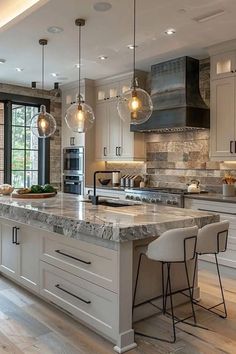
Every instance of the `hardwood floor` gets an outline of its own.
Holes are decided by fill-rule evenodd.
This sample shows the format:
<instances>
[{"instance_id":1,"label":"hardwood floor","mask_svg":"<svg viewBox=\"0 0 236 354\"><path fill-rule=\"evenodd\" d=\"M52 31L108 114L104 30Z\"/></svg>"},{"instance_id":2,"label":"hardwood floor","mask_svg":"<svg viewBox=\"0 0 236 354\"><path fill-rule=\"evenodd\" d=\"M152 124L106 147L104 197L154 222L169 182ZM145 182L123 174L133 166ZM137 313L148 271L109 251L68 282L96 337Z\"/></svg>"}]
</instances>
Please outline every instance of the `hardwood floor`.
<instances>
[{"instance_id":1,"label":"hardwood floor","mask_svg":"<svg viewBox=\"0 0 236 354\"><path fill-rule=\"evenodd\" d=\"M60 311L4 278L0 276L0 354L8 353L13 354L31 353L50 354L113 354L112 344L105 340ZM128 354L165 354L169 353L188 354L221 354L236 353L236 270L223 270L223 281L228 310L228 318L224 320L201 309L196 309L198 322L207 329L196 328L183 324L178 324L177 339L176 344L170 344L158 341L150 340L140 336L136 336L138 347ZM202 303L213 305L214 301L219 301L219 292L216 286L216 277L211 268L205 270L205 263L200 268L200 284L202 291ZM154 335L168 335L170 328L171 321L164 316L155 316L135 325L140 329L144 328ZM178 307L178 316L189 312L189 305Z\"/></svg>"}]
</instances>

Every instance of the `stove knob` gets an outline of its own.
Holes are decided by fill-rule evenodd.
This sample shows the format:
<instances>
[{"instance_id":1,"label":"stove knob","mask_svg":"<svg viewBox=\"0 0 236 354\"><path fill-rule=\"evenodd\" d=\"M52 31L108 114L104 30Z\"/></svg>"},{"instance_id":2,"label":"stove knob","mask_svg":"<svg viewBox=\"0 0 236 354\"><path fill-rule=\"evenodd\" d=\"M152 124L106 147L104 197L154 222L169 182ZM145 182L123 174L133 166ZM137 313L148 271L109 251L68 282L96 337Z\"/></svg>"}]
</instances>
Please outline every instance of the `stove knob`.
<instances>
[{"instance_id":1,"label":"stove knob","mask_svg":"<svg viewBox=\"0 0 236 354\"><path fill-rule=\"evenodd\" d=\"M132 196L130 196L130 199L133 200L135 198Z\"/></svg>"},{"instance_id":2,"label":"stove knob","mask_svg":"<svg viewBox=\"0 0 236 354\"><path fill-rule=\"evenodd\" d=\"M157 198L156 201L156 203L161 203L163 201L159 198Z\"/></svg>"},{"instance_id":3,"label":"stove knob","mask_svg":"<svg viewBox=\"0 0 236 354\"><path fill-rule=\"evenodd\" d=\"M168 205L172 204L172 201L171 200L167 200L166 202Z\"/></svg>"},{"instance_id":4,"label":"stove knob","mask_svg":"<svg viewBox=\"0 0 236 354\"><path fill-rule=\"evenodd\" d=\"M143 202L147 202L148 201L147 198L143 197L142 200Z\"/></svg>"},{"instance_id":5,"label":"stove knob","mask_svg":"<svg viewBox=\"0 0 236 354\"><path fill-rule=\"evenodd\" d=\"M138 197L134 198L138 201L140 201L140 197L136 196Z\"/></svg>"},{"instance_id":6,"label":"stove knob","mask_svg":"<svg viewBox=\"0 0 236 354\"><path fill-rule=\"evenodd\" d=\"M175 200L173 200L172 203L173 205L177 205L179 203Z\"/></svg>"},{"instance_id":7,"label":"stove knob","mask_svg":"<svg viewBox=\"0 0 236 354\"><path fill-rule=\"evenodd\" d=\"M155 199L151 199L151 203L156 203L156 200Z\"/></svg>"}]
</instances>

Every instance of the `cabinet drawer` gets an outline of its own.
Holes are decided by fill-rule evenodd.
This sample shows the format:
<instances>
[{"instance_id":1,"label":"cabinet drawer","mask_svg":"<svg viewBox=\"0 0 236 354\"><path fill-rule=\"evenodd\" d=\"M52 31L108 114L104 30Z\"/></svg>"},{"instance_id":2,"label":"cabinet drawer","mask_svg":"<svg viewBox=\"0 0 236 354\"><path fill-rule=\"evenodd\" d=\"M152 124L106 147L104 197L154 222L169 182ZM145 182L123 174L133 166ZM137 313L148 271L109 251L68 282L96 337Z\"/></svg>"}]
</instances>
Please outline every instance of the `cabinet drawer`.
<instances>
[{"instance_id":1,"label":"cabinet drawer","mask_svg":"<svg viewBox=\"0 0 236 354\"><path fill-rule=\"evenodd\" d=\"M64 242L58 242L58 236L55 237L52 233L52 236L47 236L42 239L41 255L40 259L58 267L59 268L105 288L117 292L117 252L106 248L89 243L77 240L67 240Z\"/></svg>"},{"instance_id":2,"label":"cabinet drawer","mask_svg":"<svg viewBox=\"0 0 236 354\"><path fill-rule=\"evenodd\" d=\"M41 295L70 313L77 318L91 327L95 328L109 337L114 340L116 332L115 324L117 316L117 294L100 287L89 282L59 269L46 263L41 261L40 264L40 293Z\"/></svg>"}]
</instances>

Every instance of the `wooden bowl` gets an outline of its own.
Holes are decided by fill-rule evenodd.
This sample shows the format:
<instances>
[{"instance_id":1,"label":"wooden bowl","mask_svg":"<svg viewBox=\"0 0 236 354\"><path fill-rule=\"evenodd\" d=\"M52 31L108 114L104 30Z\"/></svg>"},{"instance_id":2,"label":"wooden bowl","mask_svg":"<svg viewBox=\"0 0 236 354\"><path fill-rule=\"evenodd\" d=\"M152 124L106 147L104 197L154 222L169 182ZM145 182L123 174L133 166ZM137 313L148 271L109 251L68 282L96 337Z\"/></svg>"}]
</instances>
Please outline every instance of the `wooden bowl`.
<instances>
[{"instance_id":1,"label":"wooden bowl","mask_svg":"<svg viewBox=\"0 0 236 354\"><path fill-rule=\"evenodd\" d=\"M111 180L112 179L103 179L99 178L98 180L100 183L100 184L104 185L104 186L109 184Z\"/></svg>"}]
</instances>

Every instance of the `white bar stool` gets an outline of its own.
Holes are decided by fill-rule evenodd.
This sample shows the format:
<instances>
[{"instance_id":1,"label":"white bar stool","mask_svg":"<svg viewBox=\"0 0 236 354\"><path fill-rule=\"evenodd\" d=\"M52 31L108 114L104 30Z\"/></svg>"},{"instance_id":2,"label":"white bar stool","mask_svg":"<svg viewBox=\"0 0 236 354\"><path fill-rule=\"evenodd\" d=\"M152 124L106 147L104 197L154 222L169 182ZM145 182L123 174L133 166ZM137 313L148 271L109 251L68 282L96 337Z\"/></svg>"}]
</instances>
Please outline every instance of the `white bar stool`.
<instances>
[{"instance_id":1,"label":"white bar stool","mask_svg":"<svg viewBox=\"0 0 236 354\"><path fill-rule=\"evenodd\" d=\"M148 303L159 309L161 308L151 302L161 297L163 298L162 308L162 313L170 315L172 319L173 339L166 339L152 336L139 332L135 332L136 334L170 343L174 343L176 340L176 324L184 321L192 317L193 317L196 324L196 320L192 298L192 292L190 284L187 262L194 259L195 255L197 241L198 227L196 226L191 227L175 229L164 232L160 237L149 244L146 252L140 254L135 285L133 301L133 309L142 305ZM162 295L137 304L135 304L141 263L143 257L146 257L151 260L161 262L162 266ZM180 293L185 290L188 291L191 303L192 310L192 314L186 318L182 319L177 318L174 314L173 303L173 294ZM185 271L188 288L179 290L173 293L172 291L171 278L171 263L181 263L185 264ZM169 295L171 313L168 313L166 309L167 298ZM167 267L167 277L166 284L165 286L164 269L165 264Z\"/></svg>"},{"instance_id":2,"label":"white bar stool","mask_svg":"<svg viewBox=\"0 0 236 354\"><path fill-rule=\"evenodd\" d=\"M218 261L217 255L221 252L225 252L227 248L228 235L229 223L228 221L223 221L217 223L209 224L200 229L199 229L197 241L196 254L196 261L194 270L193 283L194 284L196 273L198 256L201 255L212 254L215 256L215 260L219 282L222 300L221 302L217 304L210 307L206 307L199 303L199 301L194 299L194 304L195 304L223 318L227 318L227 311L225 301L223 288L221 278ZM224 312L216 308L221 305L223 305ZM218 313L212 309L215 309L223 313Z\"/></svg>"}]
</instances>

